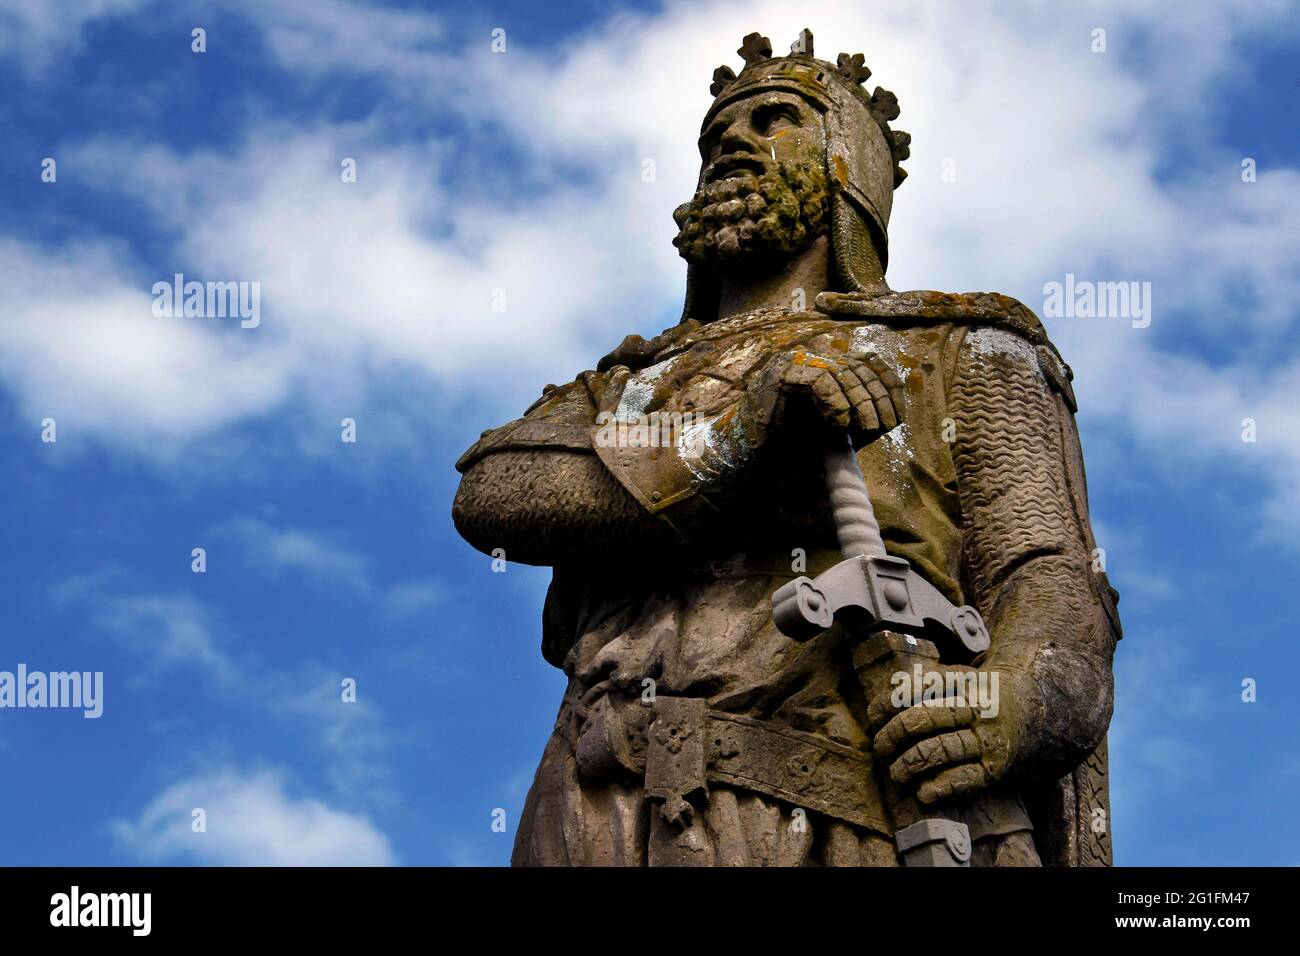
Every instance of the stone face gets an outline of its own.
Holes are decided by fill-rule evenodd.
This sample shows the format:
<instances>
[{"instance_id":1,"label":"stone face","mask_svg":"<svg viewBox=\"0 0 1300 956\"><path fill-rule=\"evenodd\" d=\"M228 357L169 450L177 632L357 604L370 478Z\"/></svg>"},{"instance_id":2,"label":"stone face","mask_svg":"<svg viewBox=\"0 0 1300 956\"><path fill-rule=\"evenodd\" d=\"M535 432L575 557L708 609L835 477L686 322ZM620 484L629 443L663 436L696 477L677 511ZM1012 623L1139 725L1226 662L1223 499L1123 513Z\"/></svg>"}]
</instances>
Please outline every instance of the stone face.
<instances>
[{"instance_id":1,"label":"stone face","mask_svg":"<svg viewBox=\"0 0 1300 956\"><path fill-rule=\"evenodd\" d=\"M513 862L524 865L1108 865L1110 856L1105 740L1113 699L1111 660L1120 632L1113 589L1094 566L1071 374L1030 309L1002 295L890 291L884 281L888 219L908 139L888 125L899 113L894 94L860 88L870 73L861 55L815 60L806 30L789 56L773 57L766 37L745 37L741 73L719 67L701 141L703 163L697 195L675 213L689 280L682 322L648 341L635 335L569 384L549 387L519 419L487 432L457 463L463 477L452 514L463 537L483 552L555 569L543 612L543 655L570 679L519 826ZM774 593L800 598L774 621ZM792 628L792 613L814 623Z\"/></svg>"}]
</instances>

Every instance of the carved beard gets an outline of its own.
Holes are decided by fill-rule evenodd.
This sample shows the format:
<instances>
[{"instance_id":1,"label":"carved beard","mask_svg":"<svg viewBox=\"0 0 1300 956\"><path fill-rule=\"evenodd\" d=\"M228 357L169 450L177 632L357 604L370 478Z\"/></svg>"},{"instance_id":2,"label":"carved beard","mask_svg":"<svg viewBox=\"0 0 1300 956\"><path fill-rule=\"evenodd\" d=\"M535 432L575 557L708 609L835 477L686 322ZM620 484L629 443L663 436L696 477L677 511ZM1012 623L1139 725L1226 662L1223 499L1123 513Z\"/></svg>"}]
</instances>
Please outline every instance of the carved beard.
<instances>
[{"instance_id":1,"label":"carved beard","mask_svg":"<svg viewBox=\"0 0 1300 956\"><path fill-rule=\"evenodd\" d=\"M784 161L768 172L731 177L701 186L692 201L678 207L673 216L681 231L673 241L683 258L694 264L714 265L724 272L782 263L803 250L828 229L828 198L825 174L819 166Z\"/></svg>"}]
</instances>

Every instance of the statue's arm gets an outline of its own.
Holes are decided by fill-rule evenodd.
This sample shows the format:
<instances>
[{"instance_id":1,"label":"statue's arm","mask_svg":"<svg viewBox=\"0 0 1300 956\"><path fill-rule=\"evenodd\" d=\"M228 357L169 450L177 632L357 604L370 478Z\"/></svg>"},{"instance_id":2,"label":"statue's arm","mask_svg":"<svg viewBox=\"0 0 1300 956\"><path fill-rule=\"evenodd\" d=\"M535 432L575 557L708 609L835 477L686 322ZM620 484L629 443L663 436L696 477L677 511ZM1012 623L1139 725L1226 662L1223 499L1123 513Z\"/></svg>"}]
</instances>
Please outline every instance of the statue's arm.
<instances>
[{"instance_id":1,"label":"statue's arm","mask_svg":"<svg viewBox=\"0 0 1300 956\"><path fill-rule=\"evenodd\" d=\"M993 644L979 666L1002 673L1019 736L1013 767L1034 776L1053 777L1070 771L1099 744L1108 726L1113 706L1112 658L1119 631L1114 595L1103 571L1094 569L1094 539L1089 525L1086 492L1068 372L1053 352L1000 329L980 328L966 333L949 389L950 411L957 427L952 447L965 532L964 569L968 599L979 608L990 628Z\"/></svg>"},{"instance_id":2,"label":"statue's arm","mask_svg":"<svg viewBox=\"0 0 1300 956\"><path fill-rule=\"evenodd\" d=\"M485 434L456 464L463 475L453 505L453 520L458 531L471 545L487 554L502 548L507 559L529 564L550 565L589 560L598 553L628 548L630 541L650 546L665 535L665 527L637 503L595 455L593 436L597 408L586 377L550 391L521 418Z\"/></svg>"},{"instance_id":3,"label":"statue's arm","mask_svg":"<svg viewBox=\"0 0 1300 956\"><path fill-rule=\"evenodd\" d=\"M895 405L901 401L901 387L889 367L867 356L824 357L798 350L773 356L733 402L713 414L653 428L648 445L617 426L622 417L645 417L636 407L618 412L631 372L624 366L582 374L576 382L551 391L521 418L487 434L457 462L463 476L453 508L455 527L473 546L486 553L504 548L508 560L547 565L590 562L601 554L628 557L705 540L721 514L727 513L773 430L805 431L824 422L848 429L860 446L897 424Z\"/></svg>"}]
</instances>

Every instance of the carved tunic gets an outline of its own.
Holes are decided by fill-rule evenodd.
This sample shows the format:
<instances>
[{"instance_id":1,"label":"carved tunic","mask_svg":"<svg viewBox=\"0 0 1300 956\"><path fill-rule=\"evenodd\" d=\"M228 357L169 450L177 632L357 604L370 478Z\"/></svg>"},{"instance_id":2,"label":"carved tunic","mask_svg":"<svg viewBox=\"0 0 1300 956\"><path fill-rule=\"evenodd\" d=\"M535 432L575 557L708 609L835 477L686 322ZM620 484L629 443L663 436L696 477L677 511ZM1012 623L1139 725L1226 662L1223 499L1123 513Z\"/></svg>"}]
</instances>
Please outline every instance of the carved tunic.
<instances>
[{"instance_id":1,"label":"carved tunic","mask_svg":"<svg viewBox=\"0 0 1300 956\"><path fill-rule=\"evenodd\" d=\"M894 864L892 834L870 748L865 702L847 663L850 638L839 626L803 645L782 636L771 621L771 592L798 574L816 575L839 560L818 457L792 437L775 437L755 454L743 421L744 386L779 352L874 353L887 360L906 387L901 425L858 453L886 544L955 603L976 605L990 626L993 646L977 664L1024 674L1036 690L1021 717L1035 742L1009 781L965 807L979 864L1108 862L1109 842L1086 826L1093 809L1105 807L1103 734L1110 715L1110 660L1119 631L1110 584L1096 571L1068 372L1030 312L1005 297L905 293L875 297L823 294L814 313L755 313L664 334L636 359L550 391L520 419L486 435L459 462L464 477L454 513L458 529L478 548L555 568L544 617L543 651L571 680L521 821L514 855L516 864ZM650 688L656 696L703 702L683 733L701 735L708 770L695 806L670 826L645 798ZM655 448L602 440L602 413L684 422L689 441ZM664 755L695 745L671 740Z\"/></svg>"}]
</instances>

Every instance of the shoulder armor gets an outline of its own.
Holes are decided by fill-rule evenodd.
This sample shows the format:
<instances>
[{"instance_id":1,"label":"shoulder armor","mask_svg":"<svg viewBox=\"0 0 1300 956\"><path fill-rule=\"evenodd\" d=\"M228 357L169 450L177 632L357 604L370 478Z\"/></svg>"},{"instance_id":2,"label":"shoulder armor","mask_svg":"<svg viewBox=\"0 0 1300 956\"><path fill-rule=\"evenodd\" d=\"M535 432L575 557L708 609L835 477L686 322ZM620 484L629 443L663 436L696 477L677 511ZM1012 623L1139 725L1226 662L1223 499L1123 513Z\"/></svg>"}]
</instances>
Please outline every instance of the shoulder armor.
<instances>
[{"instance_id":1,"label":"shoulder armor","mask_svg":"<svg viewBox=\"0 0 1300 956\"><path fill-rule=\"evenodd\" d=\"M456 463L456 468L462 474L485 455L498 451L536 449L564 450L591 454L592 450L590 429L594 419L594 407L587 383L581 375L577 380L562 386L547 385L540 398L529 407L523 416L497 428L485 431L477 442L466 451Z\"/></svg>"},{"instance_id":2,"label":"shoulder armor","mask_svg":"<svg viewBox=\"0 0 1300 956\"><path fill-rule=\"evenodd\" d=\"M898 324L925 324L948 322L958 325L987 326L1002 328L1021 337L1033 347L1038 365L1045 378L1063 398L1072 413L1077 411L1077 403L1072 386L1073 373L1049 338L1041 321L1032 310L1014 298L996 292L948 293L926 290L904 292L870 293L847 293L825 292L816 297L816 308L838 318L860 320L865 319Z\"/></svg>"}]
</instances>

